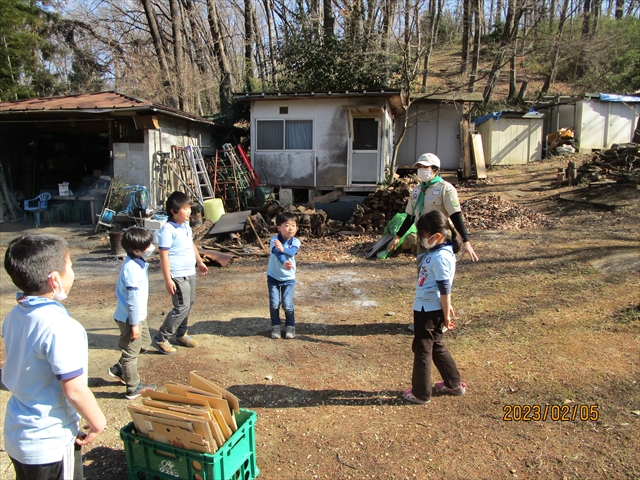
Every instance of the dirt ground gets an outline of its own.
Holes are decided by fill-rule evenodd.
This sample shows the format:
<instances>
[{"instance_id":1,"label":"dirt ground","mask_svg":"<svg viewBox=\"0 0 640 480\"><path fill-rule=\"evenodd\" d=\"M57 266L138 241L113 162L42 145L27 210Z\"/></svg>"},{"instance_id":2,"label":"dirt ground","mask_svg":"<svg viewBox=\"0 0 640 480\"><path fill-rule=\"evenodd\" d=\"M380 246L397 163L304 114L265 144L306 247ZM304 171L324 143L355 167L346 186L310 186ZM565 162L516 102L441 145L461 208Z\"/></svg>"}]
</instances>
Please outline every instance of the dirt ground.
<instances>
[{"instance_id":1,"label":"dirt ground","mask_svg":"<svg viewBox=\"0 0 640 480\"><path fill-rule=\"evenodd\" d=\"M444 337L469 387L464 397L435 396L425 407L406 403L400 393L410 386L412 362L410 324L416 261L407 254L383 260L366 260L363 253L377 238L364 235L304 240L298 258L298 283L295 296L297 339L277 341L270 339L265 257L243 257L198 279L197 304L191 318L190 332L203 344L197 351L180 348L176 355L144 354L138 366L144 382L187 382L189 370L197 370L239 396L242 407L256 411L257 463L263 479L553 478L640 478L640 190L612 187L594 192L583 187L559 187L554 183L558 166L566 165L566 159L515 167L490 169L488 182L458 187L462 200L491 193L545 214L554 221L551 227L525 230L473 232L472 241L481 262L460 259L453 292L457 328ZM65 306L86 328L90 344L89 361L90 385L109 421L109 428L84 454L86 479L126 479L126 467L119 429L129 421L122 387L105 373L117 359L117 329L112 318L115 303L114 286L121 262L110 260L107 239L83 226L57 226L39 230L65 236L71 242L76 281ZM171 302L163 287L157 257L151 262L149 320L152 331L159 327ZM2 268L0 304L2 318L15 303L15 289ZM525 405L549 407L547 421L523 421L519 413ZM0 228L0 251L24 226L4 223ZM14 475L5 453L0 453L0 478ZM0 404L5 405L10 393L0 389Z\"/></svg>"}]
</instances>

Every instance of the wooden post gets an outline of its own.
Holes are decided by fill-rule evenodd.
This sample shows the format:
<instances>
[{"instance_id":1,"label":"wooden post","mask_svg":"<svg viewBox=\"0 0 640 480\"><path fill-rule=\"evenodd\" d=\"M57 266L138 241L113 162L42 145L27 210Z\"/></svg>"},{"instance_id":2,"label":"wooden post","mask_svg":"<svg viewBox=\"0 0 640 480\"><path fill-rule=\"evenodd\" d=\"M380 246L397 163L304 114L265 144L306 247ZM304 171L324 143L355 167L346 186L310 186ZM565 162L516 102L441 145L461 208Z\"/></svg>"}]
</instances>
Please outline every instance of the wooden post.
<instances>
[{"instance_id":1,"label":"wooden post","mask_svg":"<svg viewBox=\"0 0 640 480\"><path fill-rule=\"evenodd\" d=\"M570 161L569 163L568 161L567 174L567 178L569 182L569 185L574 185L577 175L577 166L576 162Z\"/></svg>"},{"instance_id":2,"label":"wooden post","mask_svg":"<svg viewBox=\"0 0 640 480\"><path fill-rule=\"evenodd\" d=\"M469 126L468 121L463 119L460 123L460 135L462 155L462 160L463 178L470 178L472 174L471 169L471 163L469 143Z\"/></svg>"},{"instance_id":3,"label":"wooden post","mask_svg":"<svg viewBox=\"0 0 640 480\"><path fill-rule=\"evenodd\" d=\"M250 216L248 216L247 219L252 230L256 236L260 245L263 250L265 250L265 247L256 230L254 226Z\"/></svg>"}]
</instances>

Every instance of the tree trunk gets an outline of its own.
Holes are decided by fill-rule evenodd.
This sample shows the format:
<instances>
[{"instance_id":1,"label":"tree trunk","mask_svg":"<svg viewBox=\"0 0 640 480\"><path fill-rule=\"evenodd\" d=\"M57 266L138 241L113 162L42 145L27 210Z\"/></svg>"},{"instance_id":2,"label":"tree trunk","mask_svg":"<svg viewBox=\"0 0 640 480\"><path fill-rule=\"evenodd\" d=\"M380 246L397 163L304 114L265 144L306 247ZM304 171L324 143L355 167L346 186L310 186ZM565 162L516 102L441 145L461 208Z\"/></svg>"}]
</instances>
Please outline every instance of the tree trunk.
<instances>
[{"instance_id":1,"label":"tree trunk","mask_svg":"<svg viewBox=\"0 0 640 480\"><path fill-rule=\"evenodd\" d=\"M595 38L597 32L600 14L602 0L594 0L593 3L593 24L591 34L591 38Z\"/></svg>"},{"instance_id":2,"label":"tree trunk","mask_svg":"<svg viewBox=\"0 0 640 480\"><path fill-rule=\"evenodd\" d=\"M267 85L266 71L266 54L263 42L261 37L259 34L259 29L256 11L257 10L253 9L252 21L253 31L253 35L256 40L256 62L259 75L261 82L261 90L264 91Z\"/></svg>"},{"instance_id":3,"label":"tree trunk","mask_svg":"<svg viewBox=\"0 0 640 480\"><path fill-rule=\"evenodd\" d=\"M253 26L253 7L252 0L245 0L244 22L245 36L244 42L245 46L244 57L244 87L246 92L251 92L253 89L254 68L253 55L253 46L254 42L253 33L254 33Z\"/></svg>"},{"instance_id":4,"label":"tree trunk","mask_svg":"<svg viewBox=\"0 0 640 480\"><path fill-rule=\"evenodd\" d=\"M153 8L150 0L142 0L142 2L150 32L160 69L168 99L173 107L177 107L178 103L173 93L171 78L169 72L169 67L166 54Z\"/></svg>"},{"instance_id":5,"label":"tree trunk","mask_svg":"<svg viewBox=\"0 0 640 480\"><path fill-rule=\"evenodd\" d=\"M426 52L424 58L422 88L424 93L427 93L428 72L429 70L430 58L432 54L434 45L437 40L437 36L443 5L443 0L430 0L429 7L429 37L427 40Z\"/></svg>"},{"instance_id":6,"label":"tree trunk","mask_svg":"<svg viewBox=\"0 0 640 480\"><path fill-rule=\"evenodd\" d=\"M563 29L566 19L570 0L564 0L558 24L556 36L555 35L554 49L551 61L550 71L546 78L543 86L541 90L541 94L547 94L555 79L557 71L557 64L561 48L561 44Z\"/></svg>"},{"instance_id":7,"label":"tree trunk","mask_svg":"<svg viewBox=\"0 0 640 480\"><path fill-rule=\"evenodd\" d=\"M473 4L474 26L475 28L473 42L473 48L471 60L471 72L469 76L468 91L472 93L475 89L475 84L477 79L479 64L479 57L481 38L482 10L480 7L480 0L473 0Z\"/></svg>"},{"instance_id":8,"label":"tree trunk","mask_svg":"<svg viewBox=\"0 0 640 480\"><path fill-rule=\"evenodd\" d=\"M333 15L332 6L332 0L323 0L323 25L324 37L325 43L330 42L334 37L334 27L335 19Z\"/></svg>"},{"instance_id":9,"label":"tree trunk","mask_svg":"<svg viewBox=\"0 0 640 480\"><path fill-rule=\"evenodd\" d=\"M516 59L517 57L517 37L514 42L513 50L513 54L510 60L509 81L509 85L508 100L512 100L516 97L517 93L517 81L516 77L517 63Z\"/></svg>"},{"instance_id":10,"label":"tree trunk","mask_svg":"<svg viewBox=\"0 0 640 480\"><path fill-rule=\"evenodd\" d=\"M384 5L383 14L382 25L381 48L382 52L387 52L390 38L390 32L393 30L395 17L396 13L397 3L398 0L386 0ZM330 2L330 0L325 0L325 2Z\"/></svg>"},{"instance_id":11,"label":"tree trunk","mask_svg":"<svg viewBox=\"0 0 640 480\"><path fill-rule=\"evenodd\" d=\"M463 11L462 24L462 51L461 60L460 73L465 73L468 71L469 63L469 47L471 24L471 8L472 0L462 0Z\"/></svg>"},{"instance_id":12,"label":"tree trunk","mask_svg":"<svg viewBox=\"0 0 640 480\"><path fill-rule=\"evenodd\" d=\"M483 93L484 102L488 103L490 100L501 69L504 65L504 61L508 51L517 36L517 26L522 15L522 8L516 9L515 0L509 0L507 14L504 27L503 34L501 38L498 52L493 62L486 86Z\"/></svg>"},{"instance_id":13,"label":"tree trunk","mask_svg":"<svg viewBox=\"0 0 640 480\"><path fill-rule=\"evenodd\" d=\"M231 80L231 70L224 43L221 33L221 29L215 0L207 0L208 20L214 49L220 72L220 109L223 116L227 119L231 112L231 97L232 93Z\"/></svg>"},{"instance_id":14,"label":"tree trunk","mask_svg":"<svg viewBox=\"0 0 640 480\"><path fill-rule=\"evenodd\" d=\"M169 2L171 19L172 36L174 51L175 72L176 76L176 83L178 98L178 108L186 111L187 109L185 97L186 94L183 82L186 72L185 68L183 43L182 34L180 9L177 0L170 0Z\"/></svg>"},{"instance_id":15,"label":"tree trunk","mask_svg":"<svg viewBox=\"0 0 640 480\"><path fill-rule=\"evenodd\" d=\"M275 51L275 30L273 16L272 12L274 8L273 5L272 0L263 0L267 24L268 34L269 58L269 68L271 84L275 88L277 88L277 83Z\"/></svg>"},{"instance_id":16,"label":"tree trunk","mask_svg":"<svg viewBox=\"0 0 640 480\"><path fill-rule=\"evenodd\" d=\"M583 22L582 27L582 37L585 38L589 37L590 28L591 6L591 0L584 0Z\"/></svg>"},{"instance_id":17,"label":"tree trunk","mask_svg":"<svg viewBox=\"0 0 640 480\"><path fill-rule=\"evenodd\" d=\"M623 18L624 4L624 0L616 0L615 3L615 16L616 20L619 20Z\"/></svg>"}]
</instances>

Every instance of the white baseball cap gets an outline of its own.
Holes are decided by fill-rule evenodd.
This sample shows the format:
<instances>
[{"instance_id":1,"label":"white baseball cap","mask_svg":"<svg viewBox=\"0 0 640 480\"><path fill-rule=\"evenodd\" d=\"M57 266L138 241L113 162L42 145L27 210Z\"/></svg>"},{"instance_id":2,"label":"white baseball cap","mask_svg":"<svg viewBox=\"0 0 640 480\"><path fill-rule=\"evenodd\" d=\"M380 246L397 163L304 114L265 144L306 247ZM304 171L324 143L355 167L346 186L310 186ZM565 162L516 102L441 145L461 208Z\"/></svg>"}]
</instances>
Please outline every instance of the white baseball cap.
<instances>
[{"instance_id":1,"label":"white baseball cap","mask_svg":"<svg viewBox=\"0 0 640 480\"><path fill-rule=\"evenodd\" d=\"M420 165L427 167L431 166L435 167L439 169L440 167L440 161L439 157L432 153L424 153L419 157L417 161L412 167L416 168Z\"/></svg>"}]
</instances>

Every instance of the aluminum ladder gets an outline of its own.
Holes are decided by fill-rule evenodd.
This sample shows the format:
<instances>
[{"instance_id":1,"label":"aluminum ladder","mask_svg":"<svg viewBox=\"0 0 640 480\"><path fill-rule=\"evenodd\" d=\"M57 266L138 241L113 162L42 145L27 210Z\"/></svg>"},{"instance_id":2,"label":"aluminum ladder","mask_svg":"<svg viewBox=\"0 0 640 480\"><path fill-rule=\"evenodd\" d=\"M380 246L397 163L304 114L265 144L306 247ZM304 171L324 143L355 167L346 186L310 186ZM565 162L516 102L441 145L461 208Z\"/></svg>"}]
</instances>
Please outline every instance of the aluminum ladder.
<instances>
[{"instance_id":1,"label":"aluminum ladder","mask_svg":"<svg viewBox=\"0 0 640 480\"><path fill-rule=\"evenodd\" d=\"M202 155L201 150L198 146L185 146L185 152L196 180L195 184L199 202L203 204L204 200L215 198L214 190Z\"/></svg>"}]
</instances>

